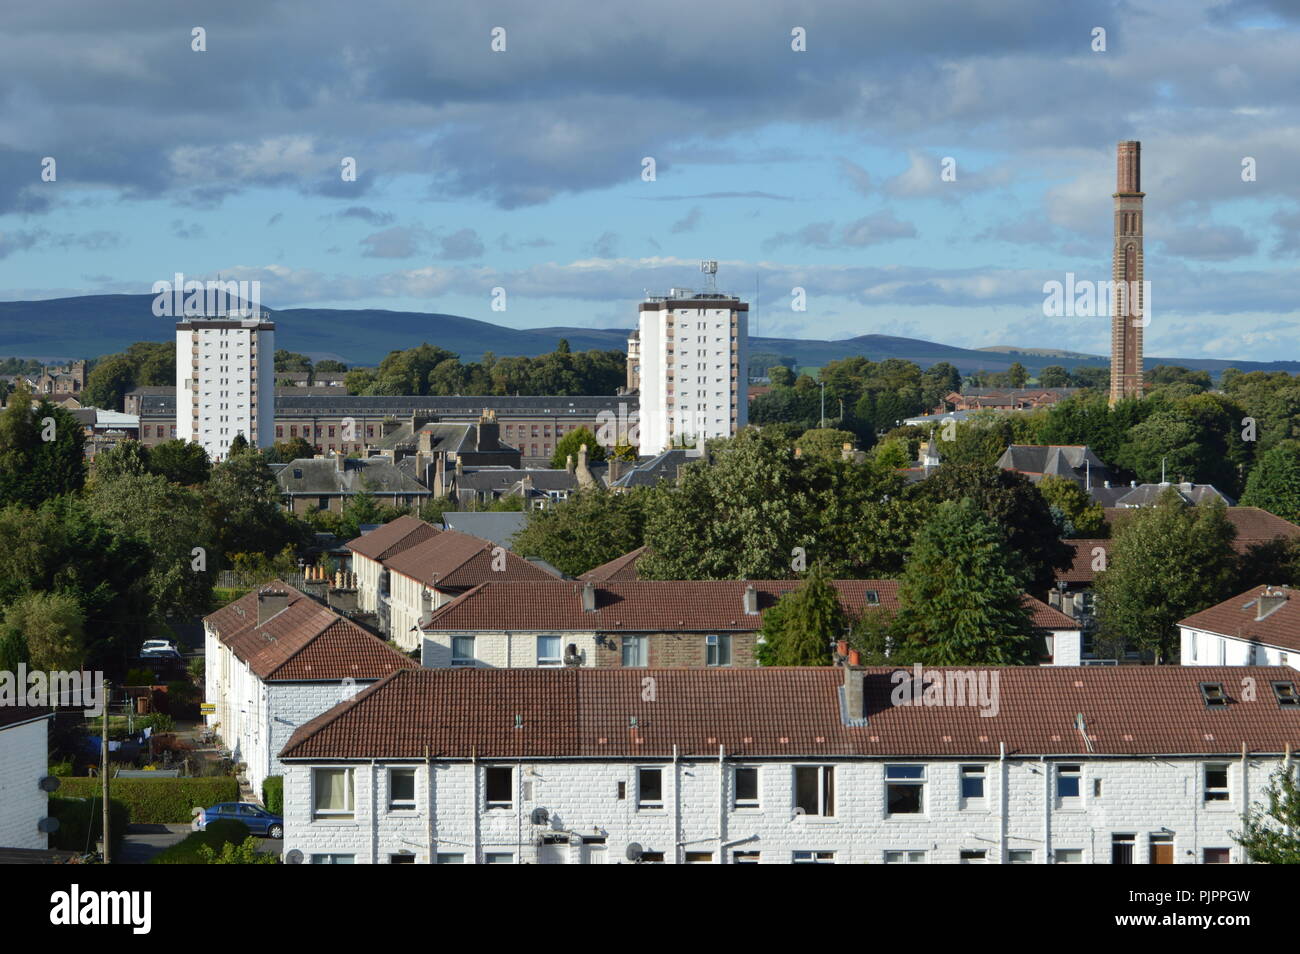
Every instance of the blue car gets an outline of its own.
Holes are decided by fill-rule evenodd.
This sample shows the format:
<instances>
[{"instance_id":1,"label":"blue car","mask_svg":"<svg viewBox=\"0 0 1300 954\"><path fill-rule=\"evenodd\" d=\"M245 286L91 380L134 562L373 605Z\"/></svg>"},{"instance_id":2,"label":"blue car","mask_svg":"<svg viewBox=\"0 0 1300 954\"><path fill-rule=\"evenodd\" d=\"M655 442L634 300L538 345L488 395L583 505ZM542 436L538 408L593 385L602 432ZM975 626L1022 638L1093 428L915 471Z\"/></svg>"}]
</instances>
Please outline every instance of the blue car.
<instances>
[{"instance_id":1,"label":"blue car","mask_svg":"<svg viewBox=\"0 0 1300 954\"><path fill-rule=\"evenodd\" d=\"M247 826L252 834L265 836L274 839L281 839L283 835L283 818L270 812L255 803L220 803L204 810L200 828L205 828L210 822L221 820L232 820L241 822Z\"/></svg>"}]
</instances>

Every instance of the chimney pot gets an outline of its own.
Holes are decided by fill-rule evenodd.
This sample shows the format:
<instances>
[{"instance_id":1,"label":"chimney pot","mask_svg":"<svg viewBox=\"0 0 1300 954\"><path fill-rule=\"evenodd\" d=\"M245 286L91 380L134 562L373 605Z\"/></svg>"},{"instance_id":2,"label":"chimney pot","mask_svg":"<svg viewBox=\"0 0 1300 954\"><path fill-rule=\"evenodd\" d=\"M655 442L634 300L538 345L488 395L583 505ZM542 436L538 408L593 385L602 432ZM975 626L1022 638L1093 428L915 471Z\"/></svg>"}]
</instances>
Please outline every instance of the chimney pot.
<instances>
[{"instance_id":1,"label":"chimney pot","mask_svg":"<svg viewBox=\"0 0 1300 954\"><path fill-rule=\"evenodd\" d=\"M596 612L596 596L594 584L588 581L583 584L581 594L582 608L584 612Z\"/></svg>"}]
</instances>

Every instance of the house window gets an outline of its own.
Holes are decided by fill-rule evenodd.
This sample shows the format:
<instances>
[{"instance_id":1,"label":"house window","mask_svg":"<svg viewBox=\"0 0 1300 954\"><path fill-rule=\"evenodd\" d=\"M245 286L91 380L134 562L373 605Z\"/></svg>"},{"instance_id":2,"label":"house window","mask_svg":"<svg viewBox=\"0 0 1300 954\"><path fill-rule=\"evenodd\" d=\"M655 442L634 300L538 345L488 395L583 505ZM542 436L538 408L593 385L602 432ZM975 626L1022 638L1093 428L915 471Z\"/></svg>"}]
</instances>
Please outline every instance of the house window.
<instances>
[{"instance_id":1,"label":"house window","mask_svg":"<svg viewBox=\"0 0 1300 954\"><path fill-rule=\"evenodd\" d=\"M416 806L415 795L415 769L389 769L389 811L414 810Z\"/></svg>"},{"instance_id":2,"label":"house window","mask_svg":"<svg viewBox=\"0 0 1300 954\"><path fill-rule=\"evenodd\" d=\"M313 794L313 818L319 819L338 818L352 818L354 814L353 787L353 770L349 768L314 768L312 772Z\"/></svg>"},{"instance_id":3,"label":"house window","mask_svg":"<svg viewBox=\"0 0 1300 954\"><path fill-rule=\"evenodd\" d=\"M486 852L484 856L484 864L514 864L514 854L511 852Z\"/></svg>"},{"instance_id":4,"label":"house window","mask_svg":"<svg viewBox=\"0 0 1300 954\"><path fill-rule=\"evenodd\" d=\"M622 640L622 666L627 667L648 667L648 638L644 636L624 636Z\"/></svg>"},{"instance_id":5,"label":"house window","mask_svg":"<svg viewBox=\"0 0 1300 954\"><path fill-rule=\"evenodd\" d=\"M513 807L514 781L514 771L512 766L504 767L489 767L485 769L485 789L486 805L487 809L508 808Z\"/></svg>"},{"instance_id":6,"label":"house window","mask_svg":"<svg viewBox=\"0 0 1300 954\"><path fill-rule=\"evenodd\" d=\"M924 814L924 794L926 770L924 765L887 765L885 769L886 811L888 815L905 814Z\"/></svg>"},{"instance_id":7,"label":"house window","mask_svg":"<svg viewBox=\"0 0 1300 954\"><path fill-rule=\"evenodd\" d=\"M664 863L664 853L661 851L644 851L639 859L639 863L646 864L660 864Z\"/></svg>"},{"instance_id":8,"label":"house window","mask_svg":"<svg viewBox=\"0 0 1300 954\"><path fill-rule=\"evenodd\" d=\"M731 637L728 633L718 635L707 635L706 640L706 662L708 666L731 666Z\"/></svg>"},{"instance_id":9,"label":"house window","mask_svg":"<svg viewBox=\"0 0 1300 954\"><path fill-rule=\"evenodd\" d=\"M1013 864L1032 864L1034 853L1032 849L1013 849L1008 851L1008 863Z\"/></svg>"},{"instance_id":10,"label":"house window","mask_svg":"<svg viewBox=\"0 0 1300 954\"><path fill-rule=\"evenodd\" d=\"M710 864L714 861L712 852L706 851L686 851L684 854L684 862L687 864Z\"/></svg>"},{"instance_id":11,"label":"house window","mask_svg":"<svg viewBox=\"0 0 1300 954\"><path fill-rule=\"evenodd\" d=\"M983 802L985 794L986 767L982 765L961 765L960 770L960 794L963 802Z\"/></svg>"},{"instance_id":12,"label":"house window","mask_svg":"<svg viewBox=\"0 0 1300 954\"><path fill-rule=\"evenodd\" d=\"M926 863L926 858L927 854L925 850L893 850L884 852L884 864Z\"/></svg>"},{"instance_id":13,"label":"house window","mask_svg":"<svg viewBox=\"0 0 1300 954\"><path fill-rule=\"evenodd\" d=\"M311 854L311 864L355 864L355 856L351 854L330 854Z\"/></svg>"},{"instance_id":14,"label":"house window","mask_svg":"<svg viewBox=\"0 0 1300 954\"><path fill-rule=\"evenodd\" d=\"M538 667L551 666L562 666L561 645L561 638L557 635L537 636L537 663Z\"/></svg>"},{"instance_id":15,"label":"house window","mask_svg":"<svg viewBox=\"0 0 1300 954\"><path fill-rule=\"evenodd\" d=\"M1132 834L1113 834L1112 839L1112 864L1133 864L1135 842L1136 836Z\"/></svg>"},{"instance_id":16,"label":"house window","mask_svg":"<svg viewBox=\"0 0 1300 954\"><path fill-rule=\"evenodd\" d=\"M977 850L961 850L959 854L959 864L984 864L987 860L987 851L983 849Z\"/></svg>"},{"instance_id":17,"label":"house window","mask_svg":"<svg viewBox=\"0 0 1300 954\"><path fill-rule=\"evenodd\" d=\"M1065 764L1057 766L1057 793L1058 801L1063 805L1077 805L1081 792L1081 766L1077 764Z\"/></svg>"},{"instance_id":18,"label":"house window","mask_svg":"<svg viewBox=\"0 0 1300 954\"><path fill-rule=\"evenodd\" d=\"M403 852L389 855L389 864L414 864L416 856L410 852Z\"/></svg>"},{"instance_id":19,"label":"house window","mask_svg":"<svg viewBox=\"0 0 1300 954\"><path fill-rule=\"evenodd\" d=\"M436 864L464 864L464 853L446 853L440 852L436 854Z\"/></svg>"},{"instance_id":20,"label":"house window","mask_svg":"<svg viewBox=\"0 0 1300 954\"><path fill-rule=\"evenodd\" d=\"M737 767L733 769L734 793L734 808L756 808L760 807L759 788L759 771L757 767Z\"/></svg>"},{"instance_id":21,"label":"house window","mask_svg":"<svg viewBox=\"0 0 1300 954\"><path fill-rule=\"evenodd\" d=\"M473 666L475 662L475 636L452 636L452 657L451 662L452 666Z\"/></svg>"},{"instance_id":22,"label":"house window","mask_svg":"<svg viewBox=\"0 0 1300 954\"><path fill-rule=\"evenodd\" d=\"M732 859L734 864L759 864L761 855L759 851L734 851Z\"/></svg>"},{"instance_id":23,"label":"house window","mask_svg":"<svg viewBox=\"0 0 1300 954\"><path fill-rule=\"evenodd\" d=\"M1207 864L1230 864L1230 848L1203 848L1202 863Z\"/></svg>"},{"instance_id":24,"label":"house window","mask_svg":"<svg viewBox=\"0 0 1300 954\"><path fill-rule=\"evenodd\" d=\"M1228 780L1228 765L1224 763L1212 763L1204 765L1204 799L1205 803L1214 802L1225 802L1230 800L1230 796Z\"/></svg>"},{"instance_id":25,"label":"house window","mask_svg":"<svg viewBox=\"0 0 1300 954\"><path fill-rule=\"evenodd\" d=\"M1055 864L1083 864L1083 849L1056 849L1053 854L1054 856L1053 860Z\"/></svg>"},{"instance_id":26,"label":"house window","mask_svg":"<svg viewBox=\"0 0 1300 954\"><path fill-rule=\"evenodd\" d=\"M793 851L792 863L797 864L834 864L835 851Z\"/></svg>"},{"instance_id":27,"label":"house window","mask_svg":"<svg viewBox=\"0 0 1300 954\"><path fill-rule=\"evenodd\" d=\"M663 807L662 768L637 768L637 809L658 809Z\"/></svg>"},{"instance_id":28,"label":"house window","mask_svg":"<svg viewBox=\"0 0 1300 954\"><path fill-rule=\"evenodd\" d=\"M796 766L795 771L795 793L797 813L809 816L834 817L835 812L834 766Z\"/></svg>"}]
</instances>

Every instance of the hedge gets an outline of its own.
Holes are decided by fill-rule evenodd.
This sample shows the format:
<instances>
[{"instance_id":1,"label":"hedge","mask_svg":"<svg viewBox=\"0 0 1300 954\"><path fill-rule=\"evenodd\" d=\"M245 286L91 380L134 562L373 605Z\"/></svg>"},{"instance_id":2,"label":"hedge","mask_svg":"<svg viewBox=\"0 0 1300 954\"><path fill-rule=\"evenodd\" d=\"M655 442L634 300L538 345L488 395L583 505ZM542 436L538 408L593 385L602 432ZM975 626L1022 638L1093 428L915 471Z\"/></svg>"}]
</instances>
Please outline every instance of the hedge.
<instances>
[{"instance_id":1,"label":"hedge","mask_svg":"<svg viewBox=\"0 0 1300 954\"><path fill-rule=\"evenodd\" d=\"M277 815L283 815L283 776L268 776L263 781L263 802L268 811Z\"/></svg>"},{"instance_id":2,"label":"hedge","mask_svg":"<svg viewBox=\"0 0 1300 954\"><path fill-rule=\"evenodd\" d=\"M224 843L239 845L251 834L247 826L241 822L233 820L218 820L208 824L204 830L192 832L181 841L165 849L151 860L151 864L202 864L206 863L199 853L200 846L207 845L220 855Z\"/></svg>"},{"instance_id":3,"label":"hedge","mask_svg":"<svg viewBox=\"0 0 1300 954\"><path fill-rule=\"evenodd\" d=\"M123 801L129 808L132 822L138 824L190 823L194 807L206 808L218 803L240 801L237 779L228 776L208 778L110 779L111 799ZM61 779L60 792L73 797L85 797L98 794L102 783L99 778L68 777Z\"/></svg>"},{"instance_id":4,"label":"hedge","mask_svg":"<svg viewBox=\"0 0 1300 954\"><path fill-rule=\"evenodd\" d=\"M98 797L75 798L50 795L48 802L48 815L59 820L59 829L49 836L49 848L85 854L96 851L96 843L102 835L103 801ZM109 798L111 847L114 855L120 851L131 816L129 805L116 798Z\"/></svg>"}]
</instances>

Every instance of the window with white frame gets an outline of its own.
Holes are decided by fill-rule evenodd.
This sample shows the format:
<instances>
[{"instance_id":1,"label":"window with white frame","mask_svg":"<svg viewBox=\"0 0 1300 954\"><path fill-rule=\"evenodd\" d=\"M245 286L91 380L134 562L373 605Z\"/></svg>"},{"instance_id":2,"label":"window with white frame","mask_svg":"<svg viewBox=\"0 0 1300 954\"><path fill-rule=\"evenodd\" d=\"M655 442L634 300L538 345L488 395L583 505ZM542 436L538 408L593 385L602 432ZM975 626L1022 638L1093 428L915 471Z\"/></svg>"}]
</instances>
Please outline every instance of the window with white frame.
<instances>
[{"instance_id":1,"label":"window with white frame","mask_svg":"<svg viewBox=\"0 0 1300 954\"><path fill-rule=\"evenodd\" d=\"M734 851L732 858L734 864L756 864L760 863L761 855L760 851L752 851L746 850L744 851Z\"/></svg>"},{"instance_id":2,"label":"window with white frame","mask_svg":"<svg viewBox=\"0 0 1300 954\"><path fill-rule=\"evenodd\" d=\"M415 780L417 771L413 768L396 768L388 770L389 811L410 811L416 809Z\"/></svg>"},{"instance_id":3,"label":"window with white frame","mask_svg":"<svg viewBox=\"0 0 1300 954\"><path fill-rule=\"evenodd\" d=\"M1077 808L1082 800L1082 767L1078 764L1061 764L1056 766L1056 787L1058 807L1067 808Z\"/></svg>"},{"instance_id":4,"label":"window with white frame","mask_svg":"<svg viewBox=\"0 0 1300 954\"><path fill-rule=\"evenodd\" d=\"M1058 864L1083 864L1083 850L1076 848L1058 848L1053 851L1053 863Z\"/></svg>"},{"instance_id":5,"label":"window with white frame","mask_svg":"<svg viewBox=\"0 0 1300 954\"><path fill-rule=\"evenodd\" d=\"M1032 849L1012 849L1008 851L1008 863L1013 864L1032 864L1034 859L1034 853Z\"/></svg>"},{"instance_id":6,"label":"window with white frame","mask_svg":"<svg viewBox=\"0 0 1300 954\"><path fill-rule=\"evenodd\" d=\"M353 768L314 768L312 772L313 804L313 819L350 819L354 817Z\"/></svg>"},{"instance_id":7,"label":"window with white frame","mask_svg":"<svg viewBox=\"0 0 1300 954\"><path fill-rule=\"evenodd\" d=\"M960 781L960 795L962 807L971 808L980 808L984 806L985 802L986 766L982 764L959 765Z\"/></svg>"},{"instance_id":8,"label":"window with white frame","mask_svg":"<svg viewBox=\"0 0 1300 954\"><path fill-rule=\"evenodd\" d=\"M336 854L332 853L316 854L311 855L311 864L355 864L355 856L351 854Z\"/></svg>"},{"instance_id":9,"label":"window with white frame","mask_svg":"<svg viewBox=\"0 0 1300 954\"><path fill-rule=\"evenodd\" d=\"M926 863L927 855L926 850L890 850L884 852L884 864L921 864Z\"/></svg>"},{"instance_id":10,"label":"window with white frame","mask_svg":"<svg viewBox=\"0 0 1300 954\"><path fill-rule=\"evenodd\" d=\"M648 638L644 636L623 636L621 647L621 662L624 667L648 667Z\"/></svg>"},{"instance_id":11,"label":"window with white frame","mask_svg":"<svg viewBox=\"0 0 1300 954\"><path fill-rule=\"evenodd\" d=\"M706 636L706 665L711 666L731 666L731 636L727 634L714 634Z\"/></svg>"},{"instance_id":12,"label":"window with white frame","mask_svg":"<svg viewBox=\"0 0 1300 954\"><path fill-rule=\"evenodd\" d=\"M760 807L759 768L751 766L736 766L733 770L733 806L738 809L756 809Z\"/></svg>"},{"instance_id":13,"label":"window with white frame","mask_svg":"<svg viewBox=\"0 0 1300 954\"><path fill-rule=\"evenodd\" d=\"M562 656L561 637L557 635L538 635L537 640L537 666L544 667L562 666L563 661Z\"/></svg>"},{"instance_id":14,"label":"window with white frame","mask_svg":"<svg viewBox=\"0 0 1300 954\"><path fill-rule=\"evenodd\" d=\"M512 807L514 803L514 766L489 766L484 769L484 785L486 808L491 809L507 809Z\"/></svg>"},{"instance_id":15,"label":"window with white frame","mask_svg":"<svg viewBox=\"0 0 1300 954\"><path fill-rule=\"evenodd\" d=\"M1112 834L1112 864L1134 864L1135 834Z\"/></svg>"},{"instance_id":16,"label":"window with white frame","mask_svg":"<svg viewBox=\"0 0 1300 954\"><path fill-rule=\"evenodd\" d=\"M1216 802L1230 802L1229 775L1229 767L1227 763L1206 763L1204 767L1204 799L1205 803Z\"/></svg>"},{"instance_id":17,"label":"window with white frame","mask_svg":"<svg viewBox=\"0 0 1300 954\"><path fill-rule=\"evenodd\" d=\"M890 815L911 814L923 814L925 810L925 793L926 769L924 765L913 764L909 765L886 765L885 770L885 797L886 813Z\"/></svg>"},{"instance_id":18,"label":"window with white frame","mask_svg":"<svg viewBox=\"0 0 1300 954\"><path fill-rule=\"evenodd\" d=\"M795 766L795 803L797 811L805 816L830 817L835 816L835 803L834 766Z\"/></svg>"},{"instance_id":19,"label":"window with white frame","mask_svg":"<svg viewBox=\"0 0 1300 954\"><path fill-rule=\"evenodd\" d=\"M959 851L959 864L985 864L987 861L987 849L970 849Z\"/></svg>"},{"instance_id":20,"label":"window with white frame","mask_svg":"<svg viewBox=\"0 0 1300 954\"><path fill-rule=\"evenodd\" d=\"M464 864L464 854L451 852L437 852L435 864Z\"/></svg>"},{"instance_id":21,"label":"window with white frame","mask_svg":"<svg viewBox=\"0 0 1300 954\"><path fill-rule=\"evenodd\" d=\"M514 854L511 852L484 852L484 864L514 864Z\"/></svg>"},{"instance_id":22,"label":"window with white frame","mask_svg":"<svg viewBox=\"0 0 1300 954\"><path fill-rule=\"evenodd\" d=\"M806 851L793 851L792 863L797 864L835 864L835 851Z\"/></svg>"},{"instance_id":23,"label":"window with white frame","mask_svg":"<svg viewBox=\"0 0 1300 954\"><path fill-rule=\"evenodd\" d=\"M475 649L475 636L452 636L452 647L451 662L452 666L472 666L476 664Z\"/></svg>"},{"instance_id":24,"label":"window with white frame","mask_svg":"<svg viewBox=\"0 0 1300 954\"><path fill-rule=\"evenodd\" d=\"M658 809L663 807L663 773L661 768L655 767L642 767L637 769L637 809Z\"/></svg>"}]
</instances>

